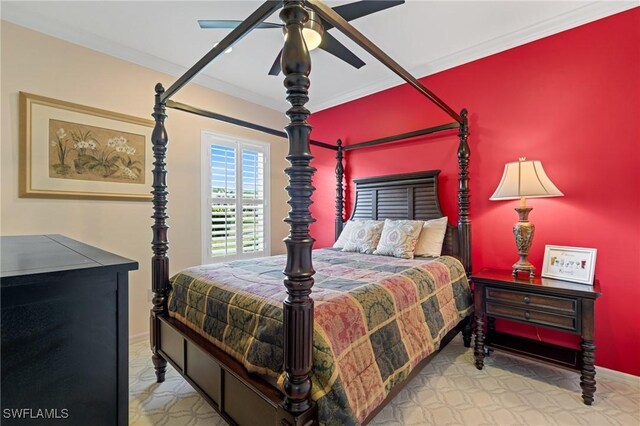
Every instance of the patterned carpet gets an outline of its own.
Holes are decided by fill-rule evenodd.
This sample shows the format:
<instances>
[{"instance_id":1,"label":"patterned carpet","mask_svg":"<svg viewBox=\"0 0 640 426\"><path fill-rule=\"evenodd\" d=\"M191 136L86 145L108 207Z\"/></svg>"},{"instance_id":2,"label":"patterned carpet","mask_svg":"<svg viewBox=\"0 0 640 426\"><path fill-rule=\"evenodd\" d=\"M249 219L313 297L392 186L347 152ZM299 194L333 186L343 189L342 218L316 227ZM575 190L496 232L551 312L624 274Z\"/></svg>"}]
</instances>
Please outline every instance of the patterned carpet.
<instances>
[{"instance_id":1,"label":"patterned carpet","mask_svg":"<svg viewBox=\"0 0 640 426\"><path fill-rule=\"evenodd\" d=\"M463 347L461 337L457 336L417 377L413 379L393 401L373 420L372 425L585 425L593 426L620 425L640 426L640 377L618 375L599 369L596 377L598 388L594 405L590 407L584 405L580 397L579 376L575 373L497 353L485 359L485 368L481 372L474 368L472 350ZM153 425L186 426L222 425L226 424L193 389L169 365L165 383L156 384L148 343L144 341L130 345L130 425Z\"/></svg>"}]
</instances>

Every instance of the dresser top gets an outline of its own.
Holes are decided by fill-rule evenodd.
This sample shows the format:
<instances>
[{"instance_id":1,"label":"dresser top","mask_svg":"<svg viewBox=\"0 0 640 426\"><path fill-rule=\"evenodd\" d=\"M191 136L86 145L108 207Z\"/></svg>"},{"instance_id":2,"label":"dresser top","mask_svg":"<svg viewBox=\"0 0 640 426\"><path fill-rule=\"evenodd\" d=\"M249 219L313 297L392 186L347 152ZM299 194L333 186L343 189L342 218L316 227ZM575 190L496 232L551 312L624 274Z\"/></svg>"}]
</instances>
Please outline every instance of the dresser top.
<instances>
[{"instance_id":1,"label":"dresser top","mask_svg":"<svg viewBox=\"0 0 640 426\"><path fill-rule=\"evenodd\" d=\"M596 278L593 285L588 285L560 280L542 277L536 277L532 279L519 274L518 278L514 278L511 271L492 269L484 269L476 273L472 274L471 280L474 282L493 285L511 286L515 289L527 291L538 291L552 293L585 296L593 298L600 296L599 282Z\"/></svg>"},{"instance_id":2,"label":"dresser top","mask_svg":"<svg viewBox=\"0 0 640 426\"><path fill-rule=\"evenodd\" d=\"M138 270L138 263L61 235L25 235L23 236L6 236L0 237L0 277L4 278L64 271L100 267L116 267L123 270Z\"/></svg>"}]
</instances>

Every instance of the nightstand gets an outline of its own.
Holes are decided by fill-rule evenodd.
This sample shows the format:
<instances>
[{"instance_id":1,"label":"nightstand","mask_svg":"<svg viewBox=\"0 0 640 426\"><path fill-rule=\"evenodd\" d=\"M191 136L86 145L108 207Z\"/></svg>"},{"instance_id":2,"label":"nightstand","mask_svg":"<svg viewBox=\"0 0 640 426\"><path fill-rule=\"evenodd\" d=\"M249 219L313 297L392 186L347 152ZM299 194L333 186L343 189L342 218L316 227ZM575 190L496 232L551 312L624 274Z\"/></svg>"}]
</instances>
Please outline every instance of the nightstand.
<instances>
[{"instance_id":1,"label":"nightstand","mask_svg":"<svg viewBox=\"0 0 640 426\"><path fill-rule=\"evenodd\" d=\"M475 364L478 369L482 369L484 364L485 347L503 351L569 369L580 373L580 383L582 390L582 397L585 404L591 405L596 388L594 358L594 303L600 295L597 279L592 286L545 278L513 278L511 271L492 270L486 269L474 274L471 278L474 285L474 299L476 319L475 326L476 337L474 350ZM578 335L581 337L581 350L567 348L496 331L494 324L495 317ZM484 329L485 317L487 322L486 334Z\"/></svg>"}]
</instances>

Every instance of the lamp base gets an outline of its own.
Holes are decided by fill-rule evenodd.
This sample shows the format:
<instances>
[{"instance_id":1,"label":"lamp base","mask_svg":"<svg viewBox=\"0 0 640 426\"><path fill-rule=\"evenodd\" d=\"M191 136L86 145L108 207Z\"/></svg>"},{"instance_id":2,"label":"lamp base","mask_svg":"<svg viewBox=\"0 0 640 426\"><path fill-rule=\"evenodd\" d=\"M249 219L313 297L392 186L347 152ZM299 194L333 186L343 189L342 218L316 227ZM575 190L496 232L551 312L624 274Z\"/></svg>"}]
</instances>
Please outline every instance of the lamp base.
<instances>
[{"instance_id":1,"label":"lamp base","mask_svg":"<svg viewBox=\"0 0 640 426\"><path fill-rule=\"evenodd\" d=\"M513 269L512 274L515 278L519 272L528 272L530 278L534 278L535 274L535 268L527 259L529 250L531 245L535 229L535 225L528 221L528 215L532 208L521 207L515 209L519 215L519 221L513 226L513 231L520 258L512 267Z\"/></svg>"},{"instance_id":2,"label":"lamp base","mask_svg":"<svg viewBox=\"0 0 640 426\"><path fill-rule=\"evenodd\" d=\"M535 276L535 267L529 262L525 260L525 262L523 262L519 261L512 266L512 275L515 279L516 278L518 273L520 272L524 272L528 273L530 279L533 279Z\"/></svg>"}]
</instances>

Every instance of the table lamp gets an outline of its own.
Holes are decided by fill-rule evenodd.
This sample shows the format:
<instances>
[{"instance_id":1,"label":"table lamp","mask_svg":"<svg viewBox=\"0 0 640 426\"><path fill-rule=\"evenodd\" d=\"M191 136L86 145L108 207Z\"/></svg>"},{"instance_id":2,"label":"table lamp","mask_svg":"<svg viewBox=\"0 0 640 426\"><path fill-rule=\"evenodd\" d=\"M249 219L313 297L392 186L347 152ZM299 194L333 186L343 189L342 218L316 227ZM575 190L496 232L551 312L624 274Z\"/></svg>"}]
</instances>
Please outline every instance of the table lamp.
<instances>
[{"instance_id":1,"label":"table lamp","mask_svg":"<svg viewBox=\"0 0 640 426\"><path fill-rule=\"evenodd\" d=\"M551 181L547 176L540 161L521 158L517 161L505 164L503 175L497 189L489 200L511 200L520 198L521 202L519 207L514 209L519 213L519 221L512 227L520 259L514 264L512 273L515 278L520 271L529 273L529 278L533 278L535 274L535 268L527 259L536 226L528 221L528 216L532 208L526 206L526 198L556 197L564 195Z\"/></svg>"}]
</instances>

